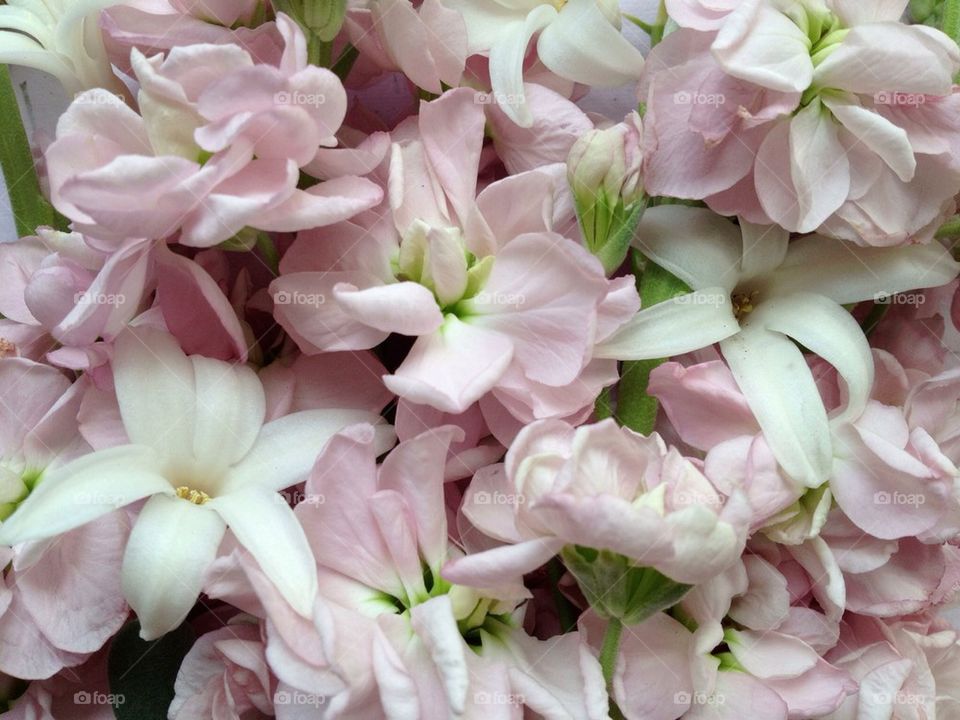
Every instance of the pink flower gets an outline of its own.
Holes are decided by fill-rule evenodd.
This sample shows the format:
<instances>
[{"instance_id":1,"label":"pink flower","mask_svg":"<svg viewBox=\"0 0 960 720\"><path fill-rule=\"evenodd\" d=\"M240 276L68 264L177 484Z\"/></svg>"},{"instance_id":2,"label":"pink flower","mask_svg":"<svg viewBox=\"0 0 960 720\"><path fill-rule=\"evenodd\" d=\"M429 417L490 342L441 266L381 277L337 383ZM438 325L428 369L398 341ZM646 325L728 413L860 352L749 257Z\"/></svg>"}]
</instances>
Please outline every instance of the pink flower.
<instances>
[{"instance_id":1,"label":"pink flower","mask_svg":"<svg viewBox=\"0 0 960 720\"><path fill-rule=\"evenodd\" d=\"M960 703L952 689L957 681L957 671L960 654L957 632L942 620L923 616L886 623L882 621L850 615L845 623L842 643L829 655L834 663L850 671L860 684L860 692L849 697L831 718L835 720L850 717L890 717L897 718L950 717L960 710Z\"/></svg>"},{"instance_id":2,"label":"pink flower","mask_svg":"<svg viewBox=\"0 0 960 720\"><path fill-rule=\"evenodd\" d=\"M202 720L206 718L265 718L274 716L272 687L276 685L268 668L260 627L248 622L238 621L200 636L183 660L175 682L175 696L168 713L171 720Z\"/></svg>"},{"instance_id":3,"label":"pink flower","mask_svg":"<svg viewBox=\"0 0 960 720\"><path fill-rule=\"evenodd\" d=\"M332 438L317 461L296 511L317 561L320 580L312 618L298 616L257 568L241 557L266 621L266 656L280 681L281 692L306 694L338 712L372 718L391 717L401 707L410 717L443 716L473 717L495 706L519 713L522 706L548 716L590 719L604 717L606 697L596 659L574 633L544 642L528 637L520 627L522 612L517 606L518 596L486 594L444 581L439 571L448 556L461 554L449 541L443 495L447 449L459 433L451 428L425 432L397 446L378 467L372 427L355 425Z\"/></svg>"},{"instance_id":4,"label":"pink flower","mask_svg":"<svg viewBox=\"0 0 960 720\"><path fill-rule=\"evenodd\" d=\"M364 0L349 9L345 26L351 41L364 55L386 70L399 70L413 83L428 92L440 94L444 86L453 87L459 86L467 58L467 30L460 13L443 6L440 0L426 0L417 7L409 0Z\"/></svg>"},{"instance_id":5,"label":"pink flower","mask_svg":"<svg viewBox=\"0 0 960 720\"><path fill-rule=\"evenodd\" d=\"M625 322L639 304L630 279L607 280L599 263L577 243L554 232L555 219L571 211L560 202L566 196L561 165L511 176L475 191L483 141L484 113L471 90L459 89L421 107L419 137L394 144L389 169L390 215L383 221L370 217L322 233L324 250L315 250L317 239L302 235L281 266L282 276L271 284L276 318L306 352L371 348L393 332L418 338L400 367L383 379L390 390L408 401L458 415L492 390L512 414L525 422L557 411L542 409L562 405L562 417L592 403L600 388L614 380L615 364L610 361L592 363L592 346ZM525 203L509 213L502 212L517 194L524 195Z\"/></svg>"},{"instance_id":6,"label":"pink flower","mask_svg":"<svg viewBox=\"0 0 960 720\"><path fill-rule=\"evenodd\" d=\"M104 42L112 63L126 73L131 73L130 60L131 49L136 48L148 56L180 46L202 44L236 44L243 48L260 63L277 64L283 51L284 40L273 21L253 26L259 2L254 0L148 0L144 2L130 2L107 7L100 15L100 23L104 36Z\"/></svg>"},{"instance_id":7,"label":"pink flower","mask_svg":"<svg viewBox=\"0 0 960 720\"><path fill-rule=\"evenodd\" d=\"M683 2L673 2L679 23L690 26L671 34L649 55L643 91L647 104L645 146L647 189L652 193L705 200L714 210L760 223L775 222L792 231L822 233L868 245L891 245L929 238L952 209L955 189L960 183L960 168L955 161L956 107L952 78L960 67L956 45L938 30L899 24L901 4L854 3L840 0L787 12L768 0L752 0L743 3Z\"/></svg>"},{"instance_id":8,"label":"pink flower","mask_svg":"<svg viewBox=\"0 0 960 720\"><path fill-rule=\"evenodd\" d=\"M475 527L504 545L450 562L444 569L444 578L481 587L535 570L568 544L620 553L638 566L652 567L677 582L692 583L707 579L734 561L742 551L746 530L746 505L739 493L727 499L714 488L693 463L666 447L658 435L643 437L608 420L576 429L559 421L538 421L523 429L511 447L504 466L492 466L476 474L464 500L463 513Z\"/></svg>"},{"instance_id":9,"label":"pink flower","mask_svg":"<svg viewBox=\"0 0 960 720\"><path fill-rule=\"evenodd\" d=\"M333 147L346 109L346 95L338 79L330 71L307 65L305 39L295 23L282 15L277 20L286 45L278 66L255 63L249 53L234 45L193 45L176 47L166 56L145 57L135 49L132 55L133 69L141 85L139 115L107 92L96 90L80 95L60 119L56 141L46 151L53 203L83 232L114 244L131 237L164 238L180 229L179 242L204 248L225 241L248 225L264 230L291 231L340 221L380 202L381 190L365 179L345 176L298 190L299 169L312 162L320 147Z\"/></svg>"}]
</instances>

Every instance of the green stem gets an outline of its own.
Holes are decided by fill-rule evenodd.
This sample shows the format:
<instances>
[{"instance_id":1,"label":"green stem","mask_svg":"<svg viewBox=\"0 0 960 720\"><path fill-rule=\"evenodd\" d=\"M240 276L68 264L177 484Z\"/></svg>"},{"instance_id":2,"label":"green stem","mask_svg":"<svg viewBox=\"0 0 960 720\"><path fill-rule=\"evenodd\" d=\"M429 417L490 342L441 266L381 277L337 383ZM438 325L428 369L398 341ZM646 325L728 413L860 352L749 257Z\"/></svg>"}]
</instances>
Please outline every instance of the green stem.
<instances>
[{"instance_id":1,"label":"green stem","mask_svg":"<svg viewBox=\"0 0 960 720\"><path fill-rule=\"evenodd\" d=\"M657 399L647 393L650 373L667 359L653 359L627 362L623 364L620 381L617 387L617 402L616 419L623 425L641 434L648 435L652 432L655 426L659 405ZM635 249L632 258L634 275L640 278L638 285L641 299L641 307L645 309L689 291L684 284L665 270L650 262L644 263L643 256Z\"/></svg>"},{"instance_id":2,"label":"green stem","mask_svg":"<svg viewBox=\"0 0 960 720\"><path fill-rule=\"evenodd\" d=\"M33 235L38 227L43 225L61 228L66 227L66 222L43 197L35 167L32 153L22 121L16 96L7 66L0 64L0 115L4 120L0 125L0 166L9 197L18 235L23 236Z\"/></svg>"},{"instance_id":3,"label":"green stem","mask_svg":"<svg viewBox=\"0 0 960 720\"><path fill-rule=\"evenodd\" d=\"M944 0L942 13L941 30L955 42L960 43L960 0Z\"/></svg>"},{"instance_id":4,"label":"green stem","mask_svg":"<svg viewBox=\"0 0 960 720\"><path fill-rule=\"evenodd\" d=\"M610 717L614 720L622 720L623 716L613 698L612 681L619 652L619 648L623 630L623 622L617 618L610 618L603 639L599 658L603 675L610 697Z\"/></svg>"},{"instance_id":5,"label":"green stem","mask_svg":"<svg viewBox=\"0 0 960 720\"><path fill-rule=\"evenodd\" d=\"M661 0L658 10L657 18L650 34L651 48L655 47L663 39L668 16L664 0Z\"/></svg>"}]
</instances>

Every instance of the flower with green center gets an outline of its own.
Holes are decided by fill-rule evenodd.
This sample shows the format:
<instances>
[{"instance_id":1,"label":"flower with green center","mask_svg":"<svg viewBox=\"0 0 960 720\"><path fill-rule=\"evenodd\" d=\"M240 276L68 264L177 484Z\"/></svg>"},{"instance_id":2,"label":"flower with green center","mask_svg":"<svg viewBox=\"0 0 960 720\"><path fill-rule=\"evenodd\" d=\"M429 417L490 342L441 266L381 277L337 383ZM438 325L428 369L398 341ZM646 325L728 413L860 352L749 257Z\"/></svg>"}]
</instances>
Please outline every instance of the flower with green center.
<instances>
[{"instance_id":1,"label":"flower with green center","mask_svg":"<svg viewBox=\"0 0 960 720\"><path fill-rule=\"evenodd\" d=\"M345 715L364 717L377 715L365 702L404 712L405 717L471 717L485 710L490 697L500 697L549 717L602 717L607 705L597 660L581 649L577 632L543 642L526 635L522 629L523 601L529 594L520 582L504 579L500 586L475 589L451 583L439 573L446 559L464 554L450 541L444 497L444 472L450 443L462 439L462 431L450 426L429 430L398 445L378 466L372 428L363 425L347 428L329 441L304 487L307 497L322 498L322 502L302 502L295 510L318 563L319 582L312 623L293 616L272 587L255 572L250 576L266 611L269 631L285 643L272 666L282 682L307 677L323 677L327 706L343 707ZM597 693L584 692L586 682L594 682Z\"/></svg>"}]
</instances>

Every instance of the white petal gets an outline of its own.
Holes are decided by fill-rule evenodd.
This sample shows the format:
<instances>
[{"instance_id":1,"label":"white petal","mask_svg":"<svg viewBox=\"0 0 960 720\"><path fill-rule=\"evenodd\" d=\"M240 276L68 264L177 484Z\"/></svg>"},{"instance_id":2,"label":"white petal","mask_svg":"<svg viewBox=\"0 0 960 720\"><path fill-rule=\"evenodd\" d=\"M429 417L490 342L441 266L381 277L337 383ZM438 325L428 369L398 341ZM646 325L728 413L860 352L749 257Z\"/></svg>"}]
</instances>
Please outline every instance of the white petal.
<instances>
[{"instance_id":1,"label":"white petal","mask_svg":"<svg viewBox=\"0 0 960 720\"><path fill-rule=\"evenodd\" d=\"M638 80L644 66L643 55L621 33L604 14L595 0L570 0L563 7L558 17L545 28L538 41L537 50L541 62L560 77L593 86L614 86L627 84Z\"/></svg>"},{"instance_id":2,"label":"white petal","mask_svg":"<svg viewBox=\"0 0 960 720\"><path fill-rule=\"evenodd\" d=\"M925 245L910 245L891 248L861 247L839 240L813 235L792 242L784 264L774 274L770 282L771 291L780 296L800 291L822 294L840 304L879 299L898 293L920 288L938 287L949 282L957 276L960 265L952 259L948 250L936 243Z\"/></svg>"},{"instance_id":3,"label":"white petal","mask_svg":"<svg viewBox=\"0 0 960 720\"><path fill-rule=\"evenodd\" d=\"M792 341L781 334L768 331L758 324L745 326L741 332L721 342L721 350L763 431L767 442L784 471L799 482L811 487L820 486L826 479L831 468L832 451L827 415L815 383L801 352Z\"/></svg>"},{"instance_id":4,"label":"white petal","mask_svg":"<svg viewBox=\"0 0 960 720\"><path fill-rule=\"evenodd\" d=\"M953 74L957 71L958 53L956 44L940 31L920 26L910 26L895 22L866 24L852 29L840 45L817 68L814 75L815 83L819 86L867 94L894 92L928 94L942 96L950 94Z\"/></svg>"},{"instance_id":5,"label":"white petal","mask_svg":"<svg viewBox=\"0 0 960 720\"><path fill-rule=\"evenodd\" d=\"M529 127L533 121L533 117L525 102L523 82L523 65L527 47L533 35L546 26L557 17L556 9L549 5L540 5L527 15L523 23L508 23L501 28L496 43L491 47L489 55L489 70L492 89L496 102L509 117L522 127Z\"/></svg>"},{"instance_id":6,"label":"white petal","mask_svg":"<svg viewBox=\"0 0 960 720\"><path fill-rule=\"evenodd\" d=\"M886 21L899 22L906 11L909 0L873 0L869 3L862 0L831 0L831 9L839 16L846 26L850 27L871 22L881 22Z\"/></svg>"},{"instance_id":7,"label":"white petal","mask_svg":"<svg viewBox=\"0 0 960 720\"><path fill-rule=\"evenodd\" d=\"M636 360L665 358L707 347L738 332L740 327L734 315L729 295L725 288L715 287L705 289L665 301L639 312L608 339L595 347L593 357L623 360Z\"/></svg>"},{"instance_id":8,"label":"white petal","mask_svg":"<svg viewBox=\"0 0 960 720\"><path fill-rule=\"evenodd\" d=\"M76 93L85 89L78 79L75 73L62 56L55 52L46 50L32 39L18 32L0 30L0 63L25 66L48 73L56 77L61 82L68 93Z\"/></svg>"},{"instance_id":9,"label":"white petal","mask_svg":"<svg viewBox=\"0 0 960 720\"><path fill-rule=\"evenodd\" d=\"M347 426L359 423L375 423L377 431L377 453L385 452L393 445L394 437L391 427L383 424L379 415L367 411L334 409L301 411L277 419L264 425L254 445L246 456L230 470L223 486L224 494L249 485L255 485L277 491L301 481L305 478L328 439Z\"/></svg>"},{"instance_id":10,"label":"white petal","mask_svg":"<svg viewBox=\"0 0 960 720\"><path fill-rule=\"evenodd\" d=\"M207 508L176 497L156 495L144 505L131 532L123 562L122 583L124 593L132 609L136 612L141 624L141 637L146 640L155 639L179 626L194 605L201 591L204 572L215 557L226 527L218 515Z\"/></svg>"},{"instance_id":11,"label":"white petal","mask_svg":"<svg viewBox=\"0 0 960 720\"><path fill-rule=\"evenodd\" d=\"M114 383L123 423L131 443L153 447L163 457L183 457L192 455L195 420L195 388L193 366L172 336L155 328L140 327L123 332L117 339L113 361Z\"/></svg>"},{"instance_id":12,"label":"white petal","mask_svg":"<svg viewBox=\"0 0 960 720\"><path fill-rule=\"evenodd\" d=\"M777 225L759 225L748 222L741 218L740 225L743 241L743 247L740 268L741 276L744 280L766 274L776 269L784 260L788 250L790 235L788 231Z\"/></svg>"},{"instance_id":13,"label":"white petal","mask_svg":"<svg viewBox=\"0 0 960 720\"><path fill-rule=\"evenodd\" d=\"M741 232L732 222L708 210L677 205L666 205L650 208L645 212L632 245L661 267L667 270L695 290L719 285L732 290L738 282L742 247Z\"/></svg>"},{"instance_id":14,"label":"white petal","mask_svg":"<svg viewBox=\"0 0 960 720\"><path fill-rule=\"evenodd\" d=\"M497 42L508 23L520 23L530 10L540 3L536 0L523 0L513 3L502 3L497 0L444 0L443 5L461 13L467 26L469 46L469 54L486 53Z\"/></svg>"},{"instance_id":15,"label":"white petal","mask_svg":"<svg viewBox=\"0 0 960 720\"><path fill-rule=\"evenodd\" d=\"M907 182L913 178L916 170L916 159L906 131L902 128L897 126L879 114L855 104L824 97L823 102L844 127L853 134L857 141L862 143L878 155L897 175L902 181Z\"/></svg>"},{"instance_id":16,"label":"white petal","mask_svg":"<svg viewBox=\"0 0 960 720\"><path fill-rule=\"evenodd\" d=\"M160 462L153 450L143 446L125 445L89 454L53 471L42 479L30 495L10 517L0 525L0 545L14 545L25 541L51 537L84 524L118 508L155 493L172 493L173 489L168 481L161 475Z\"/></svg>"},{"instance_id":17,"label":"white petal","mask_svg":"<svg viewBox=\"0 0 960 720\"><path fill-rule=\"evenodd\" d=\"M442 681L451 710L456 717L464 711L470 680L465 652L467 647L458 630L449 595L440 595L411 609L411 623L417 635L424 644Z\"/></svg>"},{"instance_id":18,"label":"white petal","mask_svg":"<svg viewBox=\"0 0 960 720\"><path fill-rule=\"evenodd\" d=\"M768 329L788 336L835 367L846 384L848 395L846 407L835 419L839 421L857 419L864 410L873 385L874 365L870 348L861 328L852 315L839 305L824 296L810 293L798 293L787 297L778 298L763 304L760 311L763 325Z\"/></svg>"},{"instance_id":19,"label":"white petal","mask_svg":"<svg viewBox=\"0 0 960 720\"><path fill-rule=\"evenodd\" d=\"M722 68L730 75L764 87L783 92L803 92L811 84L814 69L809 53L809 38L787 15L779 11L763 0L746 0L726 19L711 47L714 56Z\"/></svg>"},{"instance_id":20,"label":"white petal","mask_svg":"<svg viewBox=\"0 0 960 720\"><path fill-rule=\"evenodd\" d=\"M305 617L311 617L317 586L316 564L305 535L293 511L282 496L266 488L251 486L213 499L206 504L221 515L240 544L249 551L266 575L295 610Z\"/></svg>"},{"instance_id":21,"label":"white petal","mask_svg":"<svg viewBox=\"0 0 960 720\"><path fill-rule=\"evenodd\" d=\"M193 440L193 456L205 466L220 469L228 467L243 458L252 447L263 424L265 413L265 397L262 385L256 374L248 366L235 366L225 362L201 356L192 356L190 360L194 370L196 398L195 434Z\"/></svg>"}]
</instances>

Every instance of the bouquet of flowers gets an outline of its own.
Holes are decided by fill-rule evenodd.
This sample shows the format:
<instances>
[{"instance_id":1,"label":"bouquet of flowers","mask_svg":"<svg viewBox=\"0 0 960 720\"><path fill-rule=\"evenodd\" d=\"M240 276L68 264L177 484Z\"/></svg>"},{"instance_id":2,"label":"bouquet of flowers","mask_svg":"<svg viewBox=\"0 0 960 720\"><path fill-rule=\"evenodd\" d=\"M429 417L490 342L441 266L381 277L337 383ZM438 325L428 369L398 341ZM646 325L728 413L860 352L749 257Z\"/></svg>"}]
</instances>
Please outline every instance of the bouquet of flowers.
<instances>
[{"instance_id":1,"label":"bouquet of flowers","mask_svg":"<svg viewBox=\"0 0 960 720\"><path fill-rule=\"evenodd\" d=\"M960 300L955 244L960 238L960 0L14 0L0 12L0 90L0 160L16 230L0 243L0 698L3 720L510 720L796 720L957 720L960 716L960 624L949 608L960 588ZM21 119L46 120L20 82L36 70L55 78L66 101L49 131Z\"/></svg>"}]
</instances>

